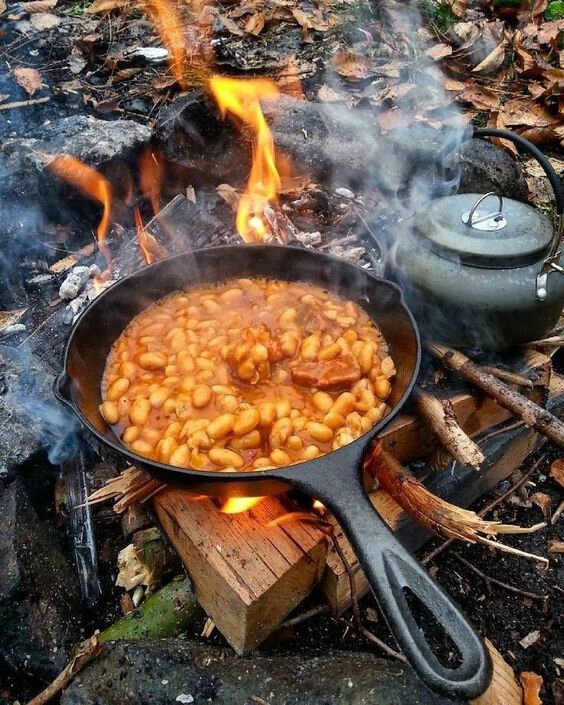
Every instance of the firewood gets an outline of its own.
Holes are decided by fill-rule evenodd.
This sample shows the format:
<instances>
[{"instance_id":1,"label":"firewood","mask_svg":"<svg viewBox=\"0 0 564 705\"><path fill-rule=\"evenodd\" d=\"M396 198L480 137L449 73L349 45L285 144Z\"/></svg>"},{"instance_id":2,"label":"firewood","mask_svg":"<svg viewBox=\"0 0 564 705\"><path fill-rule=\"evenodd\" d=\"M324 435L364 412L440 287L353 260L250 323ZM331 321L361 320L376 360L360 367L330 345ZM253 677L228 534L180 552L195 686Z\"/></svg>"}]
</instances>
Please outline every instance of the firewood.
<instances>
[{"instance_id":1,"label":"firewood","mask_svg":"<svg viewBox=\"0 0 564 705\"><path fill-rule=\"evenodd\" d=\"M98 637L102 643L119 639L135 640L139 639L171 637L183 633L203 616L203 611L199 605L192 590L190 582L187 578L172 581L154 593L139 607L131 612L103 631Z\"/></svg>"},{"instance_id":2,"label":"firewood","mask_svg":"<svg viewBox=\"0 0 564 705\"><path fill-rule=\"evenodd\" d=\"M529 426L533 427L559 446L564 446L564 423L552 414L509 387L504 383L492 375L486 372L478 365L461 352L436 343L426 343L426 349L442 363L447 368L457 372L467 380L481 389L487 394L496 400L498 404L509 410L516 416L520 418Z\"/></svg>"},{"instance_id":3,"label":"firewood","mask_svg":"<svg viewBox=\"0 0 564 705\"><path fill-rule=\"evenodd\" d=\"M490 374L504 382L529 389L532 389L534 385L532 381L523 375L510 371L491 366L482 365L482 370Z\"/></svg>"},{"instance_id":4,"label":"firewood","mask_svg":"<svg viewBox=\"0 0 564 705\"><path fill-rule=\"evenodd\" d=\"M366 465L378 481L379 485L388 492L409 515L429 531L473 543L480 540L480 534L494 535L504 533L522 533L521 527L502 524L500 522L481 519L475 512L464 509L445 501L431 492L390 454L383 450L381 445L375 445Z\"/></svg>"},{"instance_id":5,"label":"firewood","mask_svg":"<svg viewBox=\"0 0 564 705\"><path fill-rule=\"evenodd\" d=\"M523 691L516 679L513 670L490 641L486 639L485 642L491 657L493 666L493 673L492 680L487 690L480 696L470 701L471 705L523 705Z\"/></svg>"},{"instance_id":6,"label":"firewood","mask_svg":"<svg viewBox=\"0 0 564 705\"><path fill-rule=\"evenodd\" d=\"M129 591L140 585L145 585L150 592L161 582L162 577L178 566L178 561L176 556L164 542L157 528L151 528L136 532L131 543L119 552L118 557L119 574L115 584Z\"/></svg>"},{"instance_id":7,"label":"firewood","mask_svg":"<svg viewBox=\"0 0 564 705\"><path fill-rule=\"evenodd\" d=\"M453 458L463 465L469 465L478 470L485 458L482 452L475 442L471 440L459 425L452 405L449 400L441 400L417 385L414 390L414 394L418 411L444 446L448 449Z\"/></svg>"}]
</instances>

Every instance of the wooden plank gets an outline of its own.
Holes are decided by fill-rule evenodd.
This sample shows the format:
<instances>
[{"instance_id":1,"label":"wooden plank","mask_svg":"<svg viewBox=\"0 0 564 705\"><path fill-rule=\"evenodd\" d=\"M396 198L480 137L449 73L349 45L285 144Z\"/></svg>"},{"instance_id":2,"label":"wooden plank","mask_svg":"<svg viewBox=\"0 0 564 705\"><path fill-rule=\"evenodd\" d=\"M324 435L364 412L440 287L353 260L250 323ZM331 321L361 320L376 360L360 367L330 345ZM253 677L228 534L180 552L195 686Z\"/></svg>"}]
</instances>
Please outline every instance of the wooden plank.
<instances>
[{"instance_id":1,"label":"wooden plank","mask_svg":"<svg viewBox=\"0 0 564 705\"><path fill-rule=\"evenodd\" d=\"M533 430L523 426L486 441L482 448L490 463L488 469L479 473L471 469L455 467L454 473L450 468L431 474L425 483L435 494L462 507L467 507L479 497L490 491L501 481L509 476L536 447L546 440ZM414 551L421 547L430 538L430 534L413 521L385 491L379 490L370 494L371 501L379 513L405 546ZM341 560L331 546L327 556L327 568L320 584L321 591L335 613L340 614L350 606L350 590L349 577ZM369 586L352 550L334 518L335 534L353 571L356 591L359 597L367 593ZM551 411L560 417L564 415L564 378L555 374L550 386L551 394L547 406Z\"/></svg>"},{"instance_id":2,"label":"wooden plank","mask_svg":"<svg viewBox=\"0 0 564 705\"><path fill-rule=\"evenodd\" d=\"M288 510L278 498L267 498L248 512L228 515L221 512L212 500L194 498L183 490L168 487L153 498L153 505L160 523L182 560L194 584L196 596L219 630L238 654L248 653L266 638L278 625L309 593L324 572L327 547L325 534L297 522L275 525L272 521L286 514Z\"/></svg>"}]
</instances>

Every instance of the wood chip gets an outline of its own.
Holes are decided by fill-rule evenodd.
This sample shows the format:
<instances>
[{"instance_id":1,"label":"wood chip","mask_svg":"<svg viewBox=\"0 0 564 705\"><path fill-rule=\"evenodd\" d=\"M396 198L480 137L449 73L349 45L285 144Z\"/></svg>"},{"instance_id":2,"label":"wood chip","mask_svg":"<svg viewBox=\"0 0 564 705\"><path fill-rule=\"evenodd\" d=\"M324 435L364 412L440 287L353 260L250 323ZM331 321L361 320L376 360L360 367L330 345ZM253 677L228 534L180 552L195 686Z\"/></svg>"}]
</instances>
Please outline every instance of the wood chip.
<instances>
[{"instance_id":1,"label":"wood chip","mask_svg":"<svg viewBox=\"0 0 564 705\"><path fill-rule=\"evenodd\" d=\"M553 479L562 487L564 487L564 459L558 459L552 463L550 470L550 474Z\"/></svg>"},{"instance_id":2,"label":"wood chip","mask_svg":"<svg viewBox=\"0 0 564 705\"><path fill-rule=\"evenodd\" d=\"M554 539L548 542L547 549L549 553L557 553L559 554L564 553L564 540Z\"/></svg>"},{"instance_id":3,"label":"wood chip","mask_svg":"<svg viewBox=\"0 0 564 705\"><path fill-rule=\"evenodd\" d=\"M26 312L28 308L23 308L19 309L15 309L10 311L0 311L0 331L19 322Z\"/></svg>"},{"instance_id":4,"label":"wood chip","mask_svg":"<svg viewBox=\"0 0 564 705\"><path fill-rule=\"evenodd\" d=\"M201 636L206 637L204 638L209 638L213 632L215 628L215 624L211 618L207 618L202 631Z\"/></svg>"},{"instance_id":5,"label":"wood chip","mask_svg":"<svg viewBox=\"0 0 564 705\"><path fill-rule=\"evenodd\" d=\"M49 267L50 272L57 274L64 272L76 265L81 259L92 254L96 251L97 245L94 243L90 243L64 258L59 260Z\"/></svg>"},{"instance_id":6,"label":"wood chip","mask_svg":"<svg viewBox=\"0 0 564 705\"><path fill-rule=\"evenodd\" d=\"M537 630L532 631L519 641L519 643L523 649L527 649L538 641L540 637L540 632L541 631Z\"/></svg>"},{"instance_id":7,"label":"wood chip","mask_svg":"<svg viewBox=\"0 0 564 705\"><path fill-rule=\"evenodd\" d=\"M543 682L543 678L539 675L533 672L522 672L520 675L520 681L523 687L523 705L543 705L539 695Z\"/></svg>"}]
</instances>

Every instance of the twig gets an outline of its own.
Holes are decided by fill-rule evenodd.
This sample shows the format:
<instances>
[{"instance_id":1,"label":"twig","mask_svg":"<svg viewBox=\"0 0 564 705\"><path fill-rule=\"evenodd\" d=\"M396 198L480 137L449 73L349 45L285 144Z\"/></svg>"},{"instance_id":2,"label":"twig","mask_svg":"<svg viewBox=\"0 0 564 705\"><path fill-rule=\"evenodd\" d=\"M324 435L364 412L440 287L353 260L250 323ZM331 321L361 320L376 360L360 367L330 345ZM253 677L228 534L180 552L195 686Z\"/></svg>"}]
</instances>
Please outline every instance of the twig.
<instances>
[{"instance_id":1,"label":"twig","mask_svg":"<svg viewBox=\"0 0 564 705\"><path fill-rule=\"evenodd\" d=\"M477 513L479 517L483 518L491 511L513 494L526 483L529 478L537 469L546 456L543 454L523 476L520 480L515 483L511 488L487 505ZM455 539L449 538L421 559L421 563L425 565L436 557L454 543Z\"/></svg>"},{"instance_id":2,"label":"twig","mask_svg":"<svg viewBox=\"0 0 564 705\"><path fill-rule=\"evenodd\" d=\"M532 346L539 347L560 347L564 346L564 336L558 335L559 336L554 336L543 339L533 341L525 344L528 347Z\"/></svg>"},{"instance_id":3,"label":"twig","mask_svg":"<svg viewBox=\"0 0 564 705\"><path fill-rule=\"evenodd\" d=\"M514 430L523 426L525 422L521 420L509 425L504 425L484 435L480 435L484 431L479 431L471 436L473 437L479 437L480 444L488 440L504 433Z\"/></svg>"},{"instance_id":4,"label":"twig","mask_svg":"<svg viewBox=\"0 0 564 705\"><path fill-rule=\"evenodd\" d=\"M49 686L31 700L27 705L43 705L68 686L75 676L92 660L97 657L102 648L97 635L94 635L80 644L76 653L68 664Z\"/></svg>"},{"instance_id":5,"label":"twig","mask_svg":"<svg viewBox=\"0 0 564 705\"><path fill-rule=\"evenodd\" d=\"M488 589L488 592L491 592L491 583L504 589L529 598L542 601L546 601L548 599L548 595L544 595L537 593L529 592L501 581L485 574L473 564L457 553L453 553L454 557L460 562L483 579Z\"/></svg>"},{"instance_id":6,"label":"twig","mask_svg":"<svg viewBox=\"0 0 564 705\"><path fill-rule=\"evenodd\" d=\"M48 96L39 98L26 100L24 101L17 101L9 103L0 104L0 110L4 110L17 109L22 107L26 107L32 105L40 104L48 102L51 98Z\"/></svg>"},{"instance_id":7,"label":"twig","mask_svg":"<svg viewBox=\"0 0 564 705\"><path fill-rule=\"evenodd\" d=\"M425 343L426 349L446 367L451 370L456 371L468 381L481 389L501 406L507 409L520 418L529 426L533 427L559 446L564 447L564 423L550 412L536 404L508 386L492 375L488 373L462 353L449 347L434 343Z\"/></svg>"},{"instance_id":8,"label":"twig","mask_svg":"<svg viewBox=\"0 0 564 705\"><path fill-rule=\"evenodd\" d=\"M544 564L548 567L549 563L549 559L545 557L530 553L513 547L506 544L500 544L492 540L480 536L477 540L481 543L491 546L491 547L502 551L508 553L539 562Z\"/></svg>"},{"instance_id":9,"label":"twig","mask_svg":"<svg viewBox=\"0 0 564 705\"><path fill-rule=\"evenodd\" d=\"M491 366L482 365L481 368L483 371L488 373L509 384L514 384L529 389L533 389L534 385L531 380L523 375Z\"/></svg>"},{"instance_id":10,"label":"twig","mask_svg":"<svg viewBox=\"0 0 564 705\"><path fill-rule=\"evenodd\" d=\"M560 516L564 510L564 500L562 500L558 507L553 514L551 518L551 525L555 525L560 517Z\"/></svg>"},{"instance_id":11,"label":"twig","mask_svg":"<svg viewBox=\"0 0 564 705\"><path fill-rule=\"evenodd\" d=\"M406 664L406 657L400 652L396 651L379 639L363 625L360 612L353 571L340 546L337 537L333 535L331 536L335 550L343 563L349 579L351 596L351 604L353 612L354 622L350 622L341 616L340 621L350 627L354 628L368 640L373 643L386 654Z\"/></svg>"},{"instance_id":12,"label":"twig","mask_svg":"<svg viewBox=\"0 0 564 705\"><path fill-rule=\"evenodd\" d=\"M331 608L329 604L320 604L296 616L281 623L277 629L280 630L286 628L293 627L310 619L320 614L329 612Z\"/></svg>"},{"instance_id":13,"label":"twig","mask_svg":"<svg viewBox=\"0 0 564 705\"><path fill-rule=\"evenodd\" d=\"M454 458L463 466L469 466L478 469L485 460L485 456L476 444L463 430L458 423L451 403L447 400L440 400L432 394L416 385L414 392L417 408L421 415L440 441Z\"/></svg>"}]
</instances>

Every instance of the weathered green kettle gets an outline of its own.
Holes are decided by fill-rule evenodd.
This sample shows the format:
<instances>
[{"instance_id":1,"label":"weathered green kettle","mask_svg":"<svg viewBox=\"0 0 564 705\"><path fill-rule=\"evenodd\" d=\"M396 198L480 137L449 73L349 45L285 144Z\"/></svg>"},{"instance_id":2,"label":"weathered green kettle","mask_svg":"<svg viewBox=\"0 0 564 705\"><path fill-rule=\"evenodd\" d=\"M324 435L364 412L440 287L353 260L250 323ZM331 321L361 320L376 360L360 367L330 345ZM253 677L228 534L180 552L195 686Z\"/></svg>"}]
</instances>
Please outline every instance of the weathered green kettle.
<instances>
[{"instance_id":1,"label":"weathered green kettle","mask_svg":"<svg viewBox=\"0 0 564 705\"><path fill-rule=\"evenodd\" d=\"M408 303L425 337L459 347L494 350L538 339L554 328L564 306L564 281L560 247L563 228L564 193L558 176L542 152L524 138L504 130L485 129L474 132L475 137L500 137L511 140L536 158L546 173L555 194L558 225L554 230L548 218L527 204L494 193L453 195L431 201L424 211L419 212L400 230L393 254L394 277L403 285Z\"/></svg>"}]
</instances>

